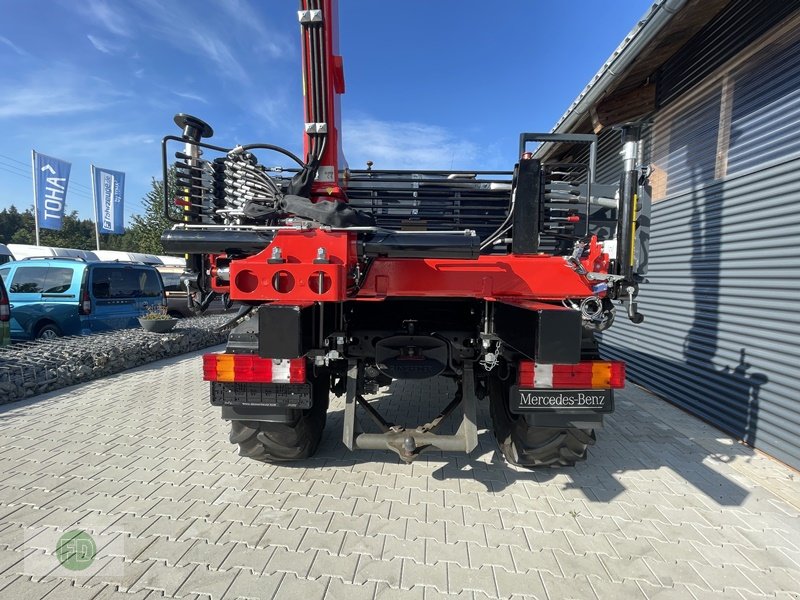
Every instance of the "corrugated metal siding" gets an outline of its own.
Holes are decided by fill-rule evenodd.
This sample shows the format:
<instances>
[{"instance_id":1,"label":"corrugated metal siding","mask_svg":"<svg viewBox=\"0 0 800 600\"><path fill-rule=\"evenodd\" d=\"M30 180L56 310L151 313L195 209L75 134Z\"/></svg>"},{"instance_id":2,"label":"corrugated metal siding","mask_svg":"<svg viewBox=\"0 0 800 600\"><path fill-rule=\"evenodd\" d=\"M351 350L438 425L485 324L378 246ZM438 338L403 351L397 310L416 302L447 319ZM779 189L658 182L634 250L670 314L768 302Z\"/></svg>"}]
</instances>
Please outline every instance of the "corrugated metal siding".
<instances>
[{"instance_id":1,"label":"corrugated metal siding","mask_svg":"<svg viewBox=\"0 0 800 600\"><path fill-rule=\"evenodd\" d=\"M726 62L751 44L759 37L800 8L800 0L732 0L719 16L712 20L677 53L660 68L657 74L657 102L659 106L665 106L698 84Z\"/></svg>"},{"instance_id":2,"label":"corrugated metal siding","mask_svg":"<svg viewBox=\"0 0 800 600\"><path fill-rule=\"evenodd\" d=\"M633 326L621 314L612 328L602 335L602 354L628 361L629 378L695 413L737 437L800 469L800 303L800 279L797 275L800 258L800 159L794 159L657 203L653 212L649 282L641 287L640 310L647 316L643 325Z\"/></svg>"},{"instance_id":3,"label":"corrugated metal siding","mask_svg":"<svg viewBox=\"0 0 800 600\"><path fill-rule=\"evenodd\" d=\"M715 62L720 68L689 93L683 94L656 115L648 146L652 148L654 198L664 198L653 203L649 271L639 299L645 322L635 327L620 313L614 326L601 336L601 354L627 361L629 378L705 419L733 435L800 469L800 276L800 118L800 29L793 19L768 34L729 63ZM717 61L702 53L694 57L683 55L687 81L700 82L693 75L703 61ZM727 39L740 21L724 13L717 19L730 28L715 28L717 39ZM730 10L743 11L743 3L736 1ZM709 49L708 44L697 42L693 47Z\"/></svg>"},{"instance_id":4,"label":"corrugated metal siding","mask_svg":"<svg viewBox=\"0 0 800 600\"><path fill-rule=\"evenodd\" d=\"M748 61L734 76L734 92L731 113L731 130L727 164L728 175L756 168L761 164L800 151L800 43L791 38L778 42L780 47L768 47Z\"/></svg>"},{"instance_id":5,"label":"corrugated metal siding","mask_svg":"<svg viewBox=\"0 0 800 600\"><path fill-rule=\"evenodd\" d=\"M621 135L620 131L610 128L604 128L598 136L597 163L596 167L595 182L600 184L617 185L620 179L623 164L620 154L622 150ZM582 163L588 163L589 157L589 145L580 146L580 151L574 161Z\"/></svg>"},{"instance_id":6,"label":"corrugated metal siding","mask_svg":"<svg viewBox=\"0 0 800 600\"><path fill-rule=\"evenodd\" d=\"M623 165L620 153L622 149L621 134L619 130L606 129L601 132L598 137L598 153L595 182L601 184L615 185L619 183Z\"/></svg>"}]
</instances>

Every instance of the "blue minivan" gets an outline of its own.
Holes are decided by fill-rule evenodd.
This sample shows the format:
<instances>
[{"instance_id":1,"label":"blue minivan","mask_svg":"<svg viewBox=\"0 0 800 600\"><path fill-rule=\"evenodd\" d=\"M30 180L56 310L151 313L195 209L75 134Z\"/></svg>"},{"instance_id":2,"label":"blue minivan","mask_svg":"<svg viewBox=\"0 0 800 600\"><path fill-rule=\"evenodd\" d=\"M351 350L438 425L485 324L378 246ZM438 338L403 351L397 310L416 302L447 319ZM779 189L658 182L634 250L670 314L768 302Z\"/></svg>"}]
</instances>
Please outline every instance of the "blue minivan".
<instances>
[{"instance_id":1,"label":"blue minivan","mask_svg":"<svg viewBox=\"0 0 800 600\"><path fill-rule=\"evenodd\" d=\"M5 284L10 302L11 317L10 326L12 339L24 339L53 338L64 335L77 335L138 326L137 318L155 306L162 306L166 303L163 282L158 272L153 266L137 263L86 261L76 258L32 258L0 265L0 276Z\"/></svg>"}]
</instances>

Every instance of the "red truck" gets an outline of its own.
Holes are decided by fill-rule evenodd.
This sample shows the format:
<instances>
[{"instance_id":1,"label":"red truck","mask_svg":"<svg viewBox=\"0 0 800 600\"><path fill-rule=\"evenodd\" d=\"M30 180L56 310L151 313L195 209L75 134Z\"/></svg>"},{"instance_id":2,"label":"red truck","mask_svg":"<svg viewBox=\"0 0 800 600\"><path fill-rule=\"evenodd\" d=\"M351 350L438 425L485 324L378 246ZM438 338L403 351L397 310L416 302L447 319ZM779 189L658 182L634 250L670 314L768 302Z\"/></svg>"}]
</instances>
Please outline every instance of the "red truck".
<instances>
[{"instance_id":1,"label":"red truck","mask_svg":"<svg viewBox=\"0 0 800 600\"><path fill-rule=\"evenodd\" d=\"M184 284L207 305L217 294L239 304L225 352L204 355L203 376L211 385L211 401L231 423L230 439L245 457L268 461L303 459L316 452L325 425L330 393L345 396L343 441L349 449L390 449L409 463L427 449L470 452L477 444L476 403L488 400L494 433L507 462L524 466L570 465L585 458L605 415L614 410L614 389L624 386L624 363L600 359L594 335L613 323L616 302L624 302L630 319L641 321L635 302L640 276L632 269L639 180L637 127L624 127L624 170L617 196L593 184L597 141L595 135L520 134L519 162L508 172L349 169L343 157L338 97L344 90L342 59L338 52L336 0L304 0L298 15L302 33L304 100L304 158L269 143L228 147L208 143L214 130L197 117L181 114L174 118L182 134L163 138L164 179L174 167L179 194L164 193L165 213L173 216L176 204L184 211L162 238L165 250L188 255ZM428 379L443 376L456 382L454 398L431 422L415 425L389 423L365 396L398 379ZM585 160L543 163L528 150L531 142L568 142L586 148ZM464 417L454 435L437 434L441 423L459 408ZM280 153L294 168L263 166L269 153ZM361 431L357 412L372 419L378 432Z\"/></svg>"}]
</instances>

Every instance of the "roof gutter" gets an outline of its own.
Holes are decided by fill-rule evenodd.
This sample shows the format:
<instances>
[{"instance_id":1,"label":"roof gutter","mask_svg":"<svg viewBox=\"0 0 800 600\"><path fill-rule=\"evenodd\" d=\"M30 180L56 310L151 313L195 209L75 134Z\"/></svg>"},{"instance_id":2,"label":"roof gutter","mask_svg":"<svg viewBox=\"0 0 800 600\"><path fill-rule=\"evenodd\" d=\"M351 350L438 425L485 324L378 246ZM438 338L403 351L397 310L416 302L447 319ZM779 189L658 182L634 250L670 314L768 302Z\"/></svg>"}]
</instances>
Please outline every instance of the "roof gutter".
<instances>
[{"instance_id":1,"label":"roof gutter","mask_svg":"<svg viewBox=\"0 0 800 600\"><path fill-rule=\"evenodd\" d=\"M602 97L619 75L625 71L641 52L684 5L689 0L659 0L650 9L645 17L639 21L583 90L553 128L551 133L570 133L572 129L586 112ZM552 143L543 144L535 151L534 156L540 158L548 152Z\"/></svg>"}]
</instances>

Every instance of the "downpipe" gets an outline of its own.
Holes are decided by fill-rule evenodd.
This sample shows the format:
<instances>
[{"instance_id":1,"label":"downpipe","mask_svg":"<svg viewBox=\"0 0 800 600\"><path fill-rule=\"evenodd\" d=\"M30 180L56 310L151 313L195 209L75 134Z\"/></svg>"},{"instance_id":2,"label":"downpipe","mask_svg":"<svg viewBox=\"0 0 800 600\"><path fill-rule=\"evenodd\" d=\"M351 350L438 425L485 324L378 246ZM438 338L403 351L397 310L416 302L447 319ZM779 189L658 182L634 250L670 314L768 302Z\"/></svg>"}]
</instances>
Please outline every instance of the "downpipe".
<instances>
[{"instance_id":1,"label":"downpipe","mask_svg":"<svg viewBox=\"0 0 800 600\"><path fill-rule=\"evenodd\" d=\"M617 243L617 254L616 258L617 272L622 278L620 296L625 298L628 318L635 324L643 322L644 316L638 312L635 300L638 290L633 269L637 211L639 171L637 165L639 142L641 135L641 125L624 125L622 131L623 151L622 151L624 170L620 184L620 198L618 214Z\"/></svg>"}]
</instances>

